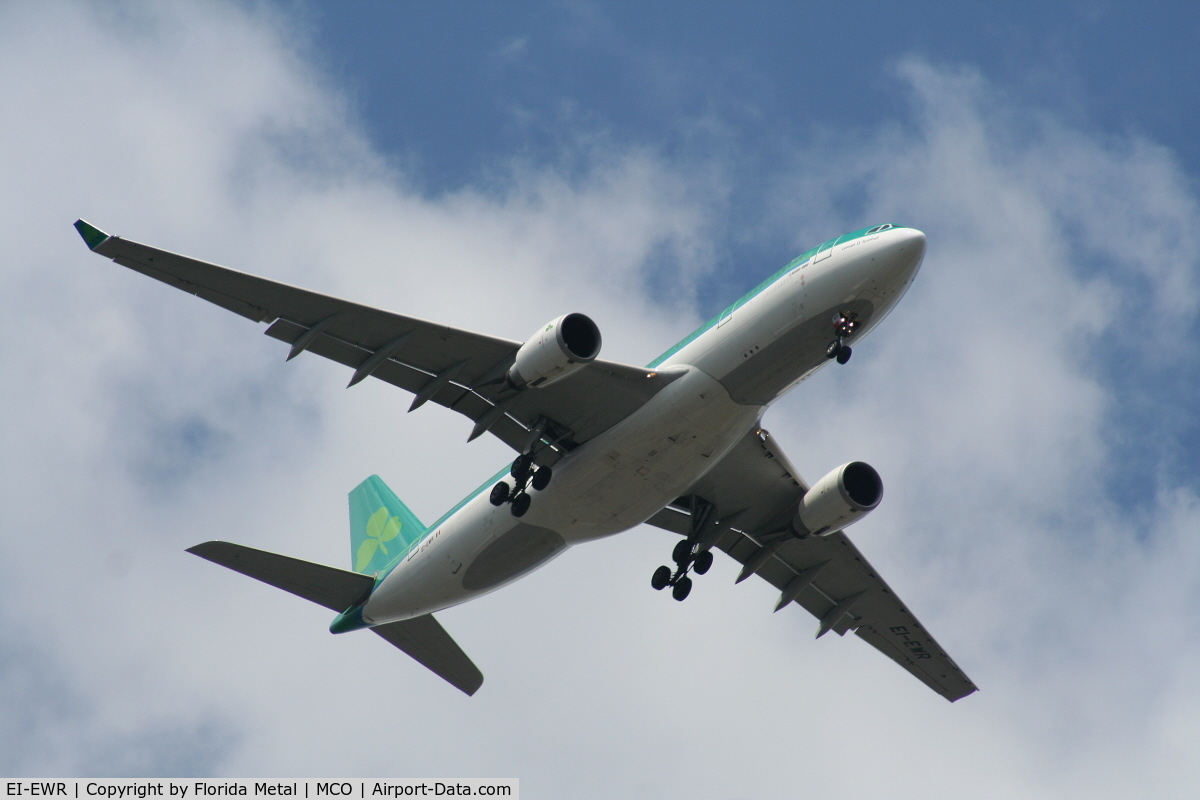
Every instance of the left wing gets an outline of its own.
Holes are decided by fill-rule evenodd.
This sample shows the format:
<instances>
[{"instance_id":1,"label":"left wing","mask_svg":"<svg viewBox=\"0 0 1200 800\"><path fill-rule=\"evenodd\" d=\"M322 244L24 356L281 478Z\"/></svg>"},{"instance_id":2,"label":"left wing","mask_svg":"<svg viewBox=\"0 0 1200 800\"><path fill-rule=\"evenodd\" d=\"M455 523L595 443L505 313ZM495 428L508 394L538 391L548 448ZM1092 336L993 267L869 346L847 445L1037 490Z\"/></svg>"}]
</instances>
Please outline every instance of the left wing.
<instances>
[{"instance_id":1,"label":"left wing","mask_svg":"<svg viewBox=\"0 0 1200 800\"><path fill-rule=\"evenodd\" d=\"M792 534L788 524L808 487L766 430L759 429L747 434L717 466L687 491L689 496L701 498L715 508L701 540L724 551L744 566L739 581L755 573L782 591L776 610L797 602L819 620L817 638L831 631L843 636L849 629L902 666L930 688L952 702L978 690L877 573L842 531L799 539ZM682 502L659 511L648 523L686 536L691 531L690 503Z\"/></svg>"},{"instance_id":2,"label":"left wing","mask_svg":"<svg viewBox=\"0 0 1200 800\"><path fill-rule=\"evenodd\" d=\"M670 380L650 370L597 359L560 382L528 391L514 391L502 380L522 343L441 325L328 296L108 235L80 219L74 225L91 249L121 265L195 295L256 322L270 323L266 334L292 345L289 359L307 350L355 369L350 385L372 376L416 394L411 410L429 400L463 414L476 423L470 439L489 431L518 451L525 451L538 436L556 444L543 450L538 462L551 463L564 452L596 436L640 407Z\"/></svg>"}]
</instances>

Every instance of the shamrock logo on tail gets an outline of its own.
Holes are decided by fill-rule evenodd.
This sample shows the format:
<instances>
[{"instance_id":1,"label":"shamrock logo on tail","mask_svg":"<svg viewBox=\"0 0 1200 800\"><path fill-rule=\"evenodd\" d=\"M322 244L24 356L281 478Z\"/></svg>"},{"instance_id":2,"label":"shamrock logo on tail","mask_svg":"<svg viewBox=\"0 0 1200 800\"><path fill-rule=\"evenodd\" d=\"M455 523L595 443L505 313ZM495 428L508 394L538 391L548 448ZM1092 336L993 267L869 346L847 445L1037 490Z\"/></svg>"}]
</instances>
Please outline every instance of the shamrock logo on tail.
<instances>
[{"instance_id":1,"label":"shamrock logo on tail","mask_svg":"<svg viewBox=\"0 0 1200 800\"><path fill-rule=\"evenodd\" d=\"M389 516L387 507L380 507L369 519L366 526L366 537L357 550L355 571L362 573L374 557L377 550L381 550L385 556L390 554L385 543L395 539L400 531L402 524L398 516Z\"/></svg>"}]
</instances>

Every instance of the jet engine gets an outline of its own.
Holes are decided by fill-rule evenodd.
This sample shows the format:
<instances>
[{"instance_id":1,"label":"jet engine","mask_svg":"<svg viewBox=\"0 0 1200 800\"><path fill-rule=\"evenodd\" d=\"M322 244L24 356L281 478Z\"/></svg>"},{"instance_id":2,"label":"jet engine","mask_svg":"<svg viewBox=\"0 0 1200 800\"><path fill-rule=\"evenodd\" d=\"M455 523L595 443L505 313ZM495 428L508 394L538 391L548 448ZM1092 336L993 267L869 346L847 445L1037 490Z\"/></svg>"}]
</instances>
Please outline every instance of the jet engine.
<instances>
[{"instance_id":1,"label":"jet engine","mask_svg":"<svg viewBox=\"0 0 1200 800\"><path fill-rule=\"evenodd\" d=\"M553 320L523 344L517 352L514 363L506 375L510 383L519 389L547 386L566 377L595 359L601 348L601 336L598 328L590 318L580 313L570 313Z\"/></svg>"},{"instance_id":2,"label":"jet engine","mask_svg":"<svg viewBox=\"0 0 1200 800\"><path fill-rule=\"evenodd\" d=\"M814 484L802 498L792 524L799 535L823 534L844 528L862 518L879 504L883 492L882 482L876 470L864 462L853 461L836 468Z\"/></svg>"}]
</instances>

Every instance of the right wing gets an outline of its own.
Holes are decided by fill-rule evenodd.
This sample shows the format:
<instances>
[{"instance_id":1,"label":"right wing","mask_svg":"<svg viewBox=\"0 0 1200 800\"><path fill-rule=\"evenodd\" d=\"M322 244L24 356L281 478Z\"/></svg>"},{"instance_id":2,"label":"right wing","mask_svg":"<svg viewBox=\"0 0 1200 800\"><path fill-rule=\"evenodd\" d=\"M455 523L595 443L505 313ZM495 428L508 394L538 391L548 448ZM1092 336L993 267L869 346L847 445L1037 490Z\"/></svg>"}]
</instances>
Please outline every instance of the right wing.
<instances>
[{"instance_id":1,"label":"right wing","mask_svg":"<svg viewBox=\"0 0 1200 800\"><path fill-rule=\"evenodd\" d=\"M952 702L978 689L951 659L842 531L802 538L794 537L788 524L808 487L766 430L758 429L747 434L706 476L688 489L688 495L701 498L714 507L707 541L745 566L738 581L756 574L781 591L777 611L796 602L819 620L817 638L831 631L843 636L849 629L911 673L936 692ZM658 511L647 523L685 535L691 531L690 503L681 502Z\"/></svg>"},{"instance_id":2,"label":"right wing","mask_svg":"<svg viewBox=\"0 0 1200 800\"><path fill-rule=\"evenodd\" d=\"M197 296L254 321L269 324L266 334L293 345L289 358L307 350L355 369L351 385L371 375L415 394L413 408L429 400L463 414L476 423L471 439L488 430L521 453L537 436L554 443L538 460L549 464L562 453L590 439L632 413L670 381L656 372L599 359L551 386L520 392L509 389L503 379L521 343L441 325L340 299L197 260L106 234L81 220L74 224L90 248L119 264Z\"/></svg>"}]
</instances>

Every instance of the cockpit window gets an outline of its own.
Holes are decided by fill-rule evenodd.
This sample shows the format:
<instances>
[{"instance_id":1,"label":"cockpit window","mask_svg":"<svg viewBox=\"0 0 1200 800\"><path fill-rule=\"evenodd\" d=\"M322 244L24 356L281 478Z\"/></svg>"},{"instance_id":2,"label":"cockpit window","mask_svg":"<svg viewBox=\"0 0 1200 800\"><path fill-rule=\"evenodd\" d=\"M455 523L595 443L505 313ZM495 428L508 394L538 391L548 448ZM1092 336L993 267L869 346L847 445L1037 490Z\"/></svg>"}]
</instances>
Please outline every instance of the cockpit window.
<instances>
[{"instance_id":1,"label":"cockpit window","mask_svg":"<svg viewBox=\"0 0 1200 800\"><path fill-rule=\"evenodd\" d=\"M868 230L865 235L870 235L878 233L896 227L890 223L885 223L877 226Z\"/></svg>"}]
</instances>

